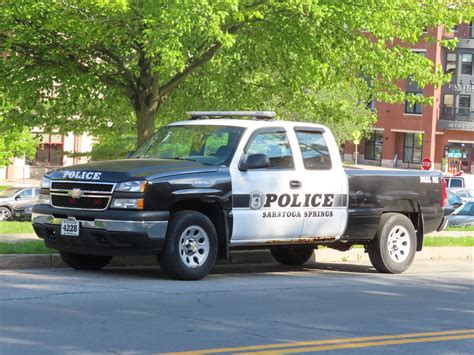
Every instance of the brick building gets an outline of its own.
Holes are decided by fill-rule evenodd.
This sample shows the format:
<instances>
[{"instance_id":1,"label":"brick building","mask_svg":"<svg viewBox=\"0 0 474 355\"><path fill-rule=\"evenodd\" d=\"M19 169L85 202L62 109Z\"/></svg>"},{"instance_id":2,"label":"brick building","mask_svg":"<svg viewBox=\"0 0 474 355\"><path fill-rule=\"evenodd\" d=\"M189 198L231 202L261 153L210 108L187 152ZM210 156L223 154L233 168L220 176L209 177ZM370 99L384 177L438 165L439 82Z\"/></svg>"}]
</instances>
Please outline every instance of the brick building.
<instances>
[{"instance_id":1,"label":"brick building","mask_svg":"<svg viewBox=\"0 0 474 355\"><path fill-rule=\"evenodd\" d=\"M378 116L378 120L369 137L364 139L358 146L358 162L364 164L419 169L421 161L425 158L431 159L435 168L448 171L448 167L455 168L474 174L474 27L473 22L457 26L452 32L448 32L439 27L429 30L429 35L435 38L436 42L425 43L423 42L410 46L413 51L425 56L452 74L452 82L439 88L428 86L423 89L407 80L396 83L407 93L434 97L433 106L423 105L398 104L374 103ZM444 38L453 38L455 35L459 40L455 50L451 52L440 46L438 42ZM353 162L355 155L355 146L347 143L344 152L344 160Z\"/></svg>"}]
</instances>

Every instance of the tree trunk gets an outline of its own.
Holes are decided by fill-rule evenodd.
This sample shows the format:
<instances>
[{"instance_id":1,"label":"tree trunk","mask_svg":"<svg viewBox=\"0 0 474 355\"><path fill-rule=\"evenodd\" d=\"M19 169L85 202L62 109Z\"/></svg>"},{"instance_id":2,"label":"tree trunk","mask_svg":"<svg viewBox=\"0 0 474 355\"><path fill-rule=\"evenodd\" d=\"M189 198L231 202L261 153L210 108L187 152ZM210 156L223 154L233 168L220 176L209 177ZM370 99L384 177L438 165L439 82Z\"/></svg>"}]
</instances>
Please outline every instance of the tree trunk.
<instances>
[{"instance_id":1,"label":"tree trunk","mask_svg":"<svg viewBox=\"0 0 474 355\"><path fill-rule=\"evenodd\" d=\"M155 120L156 114L160 106L159 104L150 102L149 97L145 99L139 97L135 99L134 105L137 121L136 120L137 136L137 149L148 139L152 136L155 131Z\"/></svg>"},{"instance_id":2,"label":"tree trunk","mask_svg":"<svg viewBox=\"0 0 474 355\"><path fill-rule=\"evenodd\" d=\"M148 110L144 110L136 111L137 121L136 128L137 126L137 148L139 148L146 140L152 136L155 131L155 117L156 113L152 110Z\"/></svg>"}]
</instances>

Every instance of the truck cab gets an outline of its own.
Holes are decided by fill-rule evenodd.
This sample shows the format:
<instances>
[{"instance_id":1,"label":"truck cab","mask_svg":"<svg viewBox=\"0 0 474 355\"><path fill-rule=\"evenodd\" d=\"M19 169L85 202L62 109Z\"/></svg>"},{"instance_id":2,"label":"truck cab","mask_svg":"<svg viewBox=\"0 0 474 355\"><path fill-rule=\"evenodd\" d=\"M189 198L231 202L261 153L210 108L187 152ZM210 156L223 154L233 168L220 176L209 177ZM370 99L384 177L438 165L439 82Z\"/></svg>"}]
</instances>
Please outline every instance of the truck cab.
<instances>
[{"instance_id":1,"label":"truck cab","mask_svg":"<svg viewBox=\"0 0 474 355\"><path fill-rule=\"evenodd\" d=\"M358 186L362 177L360 173L352 177L343 169L335 139L327 127L316 124L274 120L274 112L191 112L189 120L173 123L162 128L129 159L93 163L63 168L49 173L42 182L42 203L34 207L32 219L34 229L47 246L58 250L66 264L78 269L98 269L105 266L114 255L157 255L162 269L174 279L199 279L208 274L218 257L227 258L231 248L270 248L274 257L284 264L302 264L309 259L318 244L333 246L362 244L380 261L375 266L384 272L402 272L410 265L424 230L437 228L443 223L442 179L437 173L419 173L409 175L422 188L429 187L435 191L434 195L421 201L412 201L416 186L407 186L407 204L403 190L396 186L403 203L383 202L392 192L378 189L350 192L350 179ZM387 262L382 260L389 246L368 248L380 231L380 222L386 220L383 213L396 214L403 230L390 240L392 244ZM389 184L400 176L390 176L385 180ZM350 221L361 225L350 227ZM372 174L369 179L380 179Z\"/></svg>"}]
</instances>

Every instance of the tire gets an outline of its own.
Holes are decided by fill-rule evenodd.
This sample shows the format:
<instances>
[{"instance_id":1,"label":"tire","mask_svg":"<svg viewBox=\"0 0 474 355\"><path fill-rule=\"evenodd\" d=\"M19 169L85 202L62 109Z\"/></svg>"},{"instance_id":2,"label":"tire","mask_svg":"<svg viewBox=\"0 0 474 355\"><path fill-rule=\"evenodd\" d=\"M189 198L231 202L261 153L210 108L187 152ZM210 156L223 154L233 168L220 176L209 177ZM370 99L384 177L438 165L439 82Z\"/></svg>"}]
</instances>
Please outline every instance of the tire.
<instances>
[{"instance_id":1,"label":"tire","mask_svg":"<svg viewBox=\"0 0 474 355\"><path fill-rule=\"evenodd\" d=\"M379 271L385 273L390 273L394 274L403 272L409 268L415 256L417 242L415 229L410 219L404 215L395 213L387 213L382 215L379 227L375 237L368 245L367 249L371 263Z\"/></svg>"},{"instance_id":2,"label":"tire","mask_svg":"<svg viewBox=\"0 0 474 355\"><path fill-rule=\"evenodd\" d=\"M215 263L217 257L218 245L218 239L215 227L211 220L205 215L197 211L185 210L174 213L171 217L168 227L164 249L158 257L162 269L170 278L181 280L198 280L208 275Z\"/></svg>"},{"instance_id":3,"label":"tire","mask_svg":"<svg viewBox=\"0 0 474 355\"><path fill-rule=\"evenodd\" d=\"M0 221L6 221L11 219L12 217L12 211L7 207L4 206L0 207Z\"/></svg>"},{"instance_id":4,"label":"tire","mask_svg":"<svg viewBox=\"0 0 474 355\"><path fill-rule=\"evenodd\" d=\"M270 249L272 255L275 260L284 265L293 265L293 266L305 264L311 257L315 249L315 246L303 245L296 245L294 246L275 246Z\"/></svg>"},{"instance_id":5,"label":"tire","mask_svg":"<svg viewBox=\"0 0 474 355\"><path fill-rule=\"evenodd\" d=\"M77 254L65 252L60 252L61 257L64 262L69 266L77 270L98 270L103 268L109 263L112 258L111 256L101 256L89 255Z\"/></svg>"}]
</instances>

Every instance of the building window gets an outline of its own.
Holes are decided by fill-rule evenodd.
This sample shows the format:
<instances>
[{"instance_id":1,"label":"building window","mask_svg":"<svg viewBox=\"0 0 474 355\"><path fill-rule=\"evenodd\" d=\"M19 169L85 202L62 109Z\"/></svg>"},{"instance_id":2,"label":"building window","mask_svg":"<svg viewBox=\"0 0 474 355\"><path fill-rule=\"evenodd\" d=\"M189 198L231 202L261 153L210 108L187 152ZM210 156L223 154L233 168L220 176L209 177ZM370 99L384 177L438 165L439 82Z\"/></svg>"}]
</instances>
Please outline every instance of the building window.
<instances>
[{"instance_id":1,"label":"building window","mask_svg":"<svg viewBox=\"0 0 474 355\"><path fill-rule=\"evenodd\" d=\"M452 94L444 94L443 99L443 106L442 113L445 114L453 114L454 106L454 95Z\"/></svg>"},{"instance_id":2,"label":"building window","mask_svg":"<svg viewBox=\"0 0 474 355\"><path fill-rule=\"evenodd\" d=\"M471 96L469 95L459 95L459 114L465 116L469 115L471 103Z\"/></svg>"},{"instance_id":3,"label":"building window","mask_svg":"<svg viewBox=\"0 0 474 355\"><path fill-rule=\"evenodd\" d=\"M403 158L403 162L410 163L417 163L415 164L421 163L422 158L423 138L423 134L419 133L404 133L404 145Z\"/></svg>"},{"instance_id":4,"label":"building window","mask_svg":"<svg viewBox=\"0 0 474 355\"><path fill-rule=\"evenodd\" d=\"M456 67L456 53L448 52L446 56L446 62L445 71L447 74L450 73L455 73Z\"/></svg>"},{"instance_id":5,"label":"building window","mask_svg":"<svg viewBox=\"0 0 474 355\"><path fill-rule=\"evenodd\" d=\"M405 103L405 113L414 114L422 114L422 104L420 103L416 103L412 104L407 100ZM420 93L407 92L407 95L414 95L422 97L423 95L424 94Z\"/></svg>"},{"instance_id":6,"label":"building window","mask_svg":"<svg viewBox=\"0 0 474 355\"><path fill-rule=\"evenodd\" d=\"M39 165L45 165L58 166L62 165L63 155L63 136L59 134L39 134L41 143L40 143L36 154L35 163Z\"/></svg>"},{"instance_id":7,"label":"building window","mask_svg":"<svg viewBox=\"0 0 474 355\"><path fill-rule=\"evenodd\" d=\"M366 139L365 144L365 149L364 156L365 160L374 160L381 161L382 156L383 138L383 133L374 131L376 132L372 132L370 136Z\"/></svg>"},{"instance_id":8,"label":"building window","mask_svg":"<svg viewBox=\"0 0 474 355\"><path fill-rule=\"evenodd\" d=\"M465 53L461 55L461 74L472 75L472 63L473 55L469 53Z\"/></svg>"}]
</instances>

